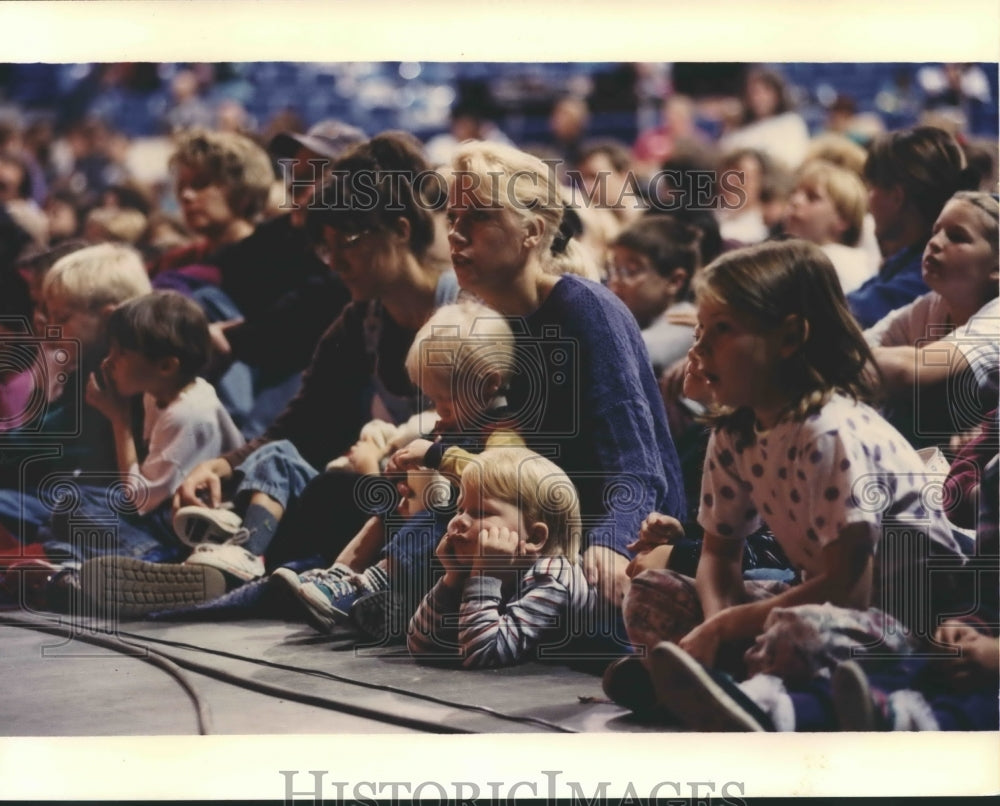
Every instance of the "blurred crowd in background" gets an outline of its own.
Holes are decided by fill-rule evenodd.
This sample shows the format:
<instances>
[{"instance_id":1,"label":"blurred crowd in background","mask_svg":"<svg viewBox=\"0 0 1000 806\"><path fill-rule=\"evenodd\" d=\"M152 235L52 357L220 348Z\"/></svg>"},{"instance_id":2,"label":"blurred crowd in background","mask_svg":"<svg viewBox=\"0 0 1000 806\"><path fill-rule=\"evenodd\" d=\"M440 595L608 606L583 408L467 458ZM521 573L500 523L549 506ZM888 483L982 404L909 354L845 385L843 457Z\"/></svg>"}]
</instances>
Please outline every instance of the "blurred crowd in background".
<instances>
[{"instance_id":1,"label":"blurred crowd in background","mask_svg":"<svg viewBox=\"0 0 1000 806\"><path fill-rule=\"evenodd\" d=\"M738 63L260 63L0 64L0 203L37 246L51 246L70 238L123 241L138 247L149 260L192 237L181 217L168 167L175 134L193 127L243 133L266 146L278 132L304 132L319 122L334 119L371 134L401 128L424 141L431 163L445 163L454 144L468 138L507 140L544 158L560 159L593 199L597 191L586 183L589 175L624 176L650 177L661 167L718 169L723 153L748 148L772 157L762 164L766 226L779 218L782 198L791 192L791 172L805 155L810 137L831 132L864 147L878 133L926 122L947 129L964 145L971 162L980 164L986 190L996 188L997 65L971 64L810 64L754 65ZM277 173L267 216L277 213L285 196Z\"/></svg>"}]
</instances>

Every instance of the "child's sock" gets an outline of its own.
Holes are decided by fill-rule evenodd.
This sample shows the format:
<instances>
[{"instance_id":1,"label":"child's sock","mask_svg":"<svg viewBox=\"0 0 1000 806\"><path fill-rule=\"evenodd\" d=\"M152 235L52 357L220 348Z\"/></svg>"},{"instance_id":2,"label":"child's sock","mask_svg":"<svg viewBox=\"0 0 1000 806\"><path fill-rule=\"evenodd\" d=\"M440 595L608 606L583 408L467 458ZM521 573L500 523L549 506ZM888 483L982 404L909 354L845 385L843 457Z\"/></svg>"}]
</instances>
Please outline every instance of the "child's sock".
<instances>
[{"instance_id":1,"label":"child's sock","mask_svg":"<svg viewBox=\"0 0 1000 806\"><path fill-rule=\"evenodd\" d=\"M385 590L389 588L389 581L387 573L385 569L378 565L374 565L354 577L354 579L359 588L369 591Z\"/></svg>"},{"instance_id":2,"label":"child's sock","mask_svg":"<svg viewBox=\"0 0 1000 806\"><path fill-rule=\"evenodd\" d=\"M920 692L905 689L890 693L887 698L889 715L891 722L891 730L898 731L936 731L940 729L938 722L929 704Z\"/></svg>"},{"instance_id":3,"label":"child's sock","mask_svg":"<svg viewBox=\"0 0 1000 806\"><path fill-rule=\"evenodd\" d=\"M792 701L781 679L772 675L758 674L739 684L740 689L764 711L771 719L776 731L794 731L796 727L796 715Z\"/></svg>"},{"instance_id":4,"label":"child's sock","mask_svg":"<svg viewBox=\"0 0 1000 806\"><path fill-rule=\"evenodd\" d=\"M248 532L248 537L243 545L247 550L256 555L264 554L275 534L280 521L265 507L257 504L249 504L243 519L243 528Z\"/></svg>"}]
</instances>

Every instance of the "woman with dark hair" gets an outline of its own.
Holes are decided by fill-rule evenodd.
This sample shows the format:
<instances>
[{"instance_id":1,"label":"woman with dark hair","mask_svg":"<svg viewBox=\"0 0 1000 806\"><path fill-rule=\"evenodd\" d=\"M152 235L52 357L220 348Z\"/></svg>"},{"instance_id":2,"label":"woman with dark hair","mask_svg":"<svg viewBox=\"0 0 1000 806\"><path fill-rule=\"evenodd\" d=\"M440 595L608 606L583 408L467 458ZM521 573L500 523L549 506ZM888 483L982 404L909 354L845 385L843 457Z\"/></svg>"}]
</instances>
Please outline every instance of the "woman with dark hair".
<instances>
[{"instance_id":1,"label":"woman with dark hair","mask_svg":"<svg viewBox=\"0 0 1000 806\"><path fill-rule=\"evenodd\" d=\"M924 247L930 238L932 227L945 204L957 191L974 189L978 184L976 172L968 168L961 148L950 134L934 127L922 126L885 134L872 144L864 171L869 190L869 209L875 221L875 231L884 260L878 274L847 296L851 311L863 328L870 327L892 311L929 292L921 275L921 260Z\"/></svg>"},{"instance_id":2,"label":"woman with dark hair","mask_svg":"<svg viewBox=\"0 0 1000 806\"><path fill-rule=\"evenodd\" d=\"M175 526L182 540L198 547L188 562L170 567L121 559L107 572L117 574L117 595L129 596L142 589L151 610L192 603L188 588L219 591L261 577L266 570L262 559L290 507L294 507L320 468L352 446L365 422L376 416L399 424L417 411L417 396L403 363L416 332L438 306L454 301L458 288L448 261L436 247L435 205L444 199L427 198L420 190L442 191L434 181L418 188L411 183L430 172L418 141L404 133L387 132L358 146L333 164L332 179L310 211L309 228L319 242L318 251L349 289L352 300L319 342L298 394L264 433L239 450L202 463L189 474L175 495ZM358 510L356 523L349 524L352 512L337 512L348 538L367 516ZM225 491L243 516L221 507ZM296 551L283 544L275 550L286 556ZM292 534L288 541L312 536ZM315 542L301 550L317 550ZM298 531L293 524L282 533ZM353 490L354 477L345 486Z\"/></svg>"}]
</instances>

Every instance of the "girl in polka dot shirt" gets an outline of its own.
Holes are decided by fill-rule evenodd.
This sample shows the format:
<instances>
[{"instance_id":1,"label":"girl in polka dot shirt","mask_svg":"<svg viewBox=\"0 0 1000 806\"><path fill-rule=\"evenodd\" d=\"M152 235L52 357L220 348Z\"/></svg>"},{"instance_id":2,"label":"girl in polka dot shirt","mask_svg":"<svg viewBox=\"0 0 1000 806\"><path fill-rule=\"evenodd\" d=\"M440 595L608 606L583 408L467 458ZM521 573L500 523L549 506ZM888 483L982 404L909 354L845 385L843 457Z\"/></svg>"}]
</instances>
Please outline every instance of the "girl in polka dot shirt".
<instances>
[{"instance_id":1,"label":"girl in polka dot shirt","mask_svg":"<svg viewBox=\"0 0 1000 806\"><path fill-rule=\"evenodd\" d=\"M695 580L658 568L636 575L624 604L626 626L632 643L651 649L661 640L674 641L701 663L739 669L741 653L761 634L771 610L816 602L863 610L874 604L914 630L933 634L937 616L961 611L963 596L955 574L935 573L933 591L926 583L935 562L954 569L965 562L919 457L903 437L863 400L872 393L871 353L848 310L833 267L819 248L800 240L764 244L725 254L707 268L698 284L698 324L691 362L715 396L716 414L705 461L699 519L706 533ZM740 571L744 539L766 523L798 572L801 584L744 582Z\"/></svg>"}]
</instances>

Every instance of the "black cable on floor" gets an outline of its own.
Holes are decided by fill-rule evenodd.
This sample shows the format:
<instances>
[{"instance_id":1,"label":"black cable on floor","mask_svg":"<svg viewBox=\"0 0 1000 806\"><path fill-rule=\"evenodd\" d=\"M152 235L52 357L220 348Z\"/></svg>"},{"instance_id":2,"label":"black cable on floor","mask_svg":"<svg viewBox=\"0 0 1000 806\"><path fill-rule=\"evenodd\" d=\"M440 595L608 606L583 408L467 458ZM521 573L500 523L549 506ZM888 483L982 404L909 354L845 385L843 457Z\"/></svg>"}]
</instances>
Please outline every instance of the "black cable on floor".
<instances>
[{"instance_id":1,"label":"black cable on floor","mask_svg":"<svg viewBox=\"0 0 1000 806\"><path fill-rule=\"evenodd\" d=\"M43 632L72 640L79 640L150 663L169 674L183 689L195 707L199 735L209 735L212 731L212 723L210 713L207 705L189 678L179 666L164 656L145 647L143 653L137 655L135 646L114 638L92 634L80 634L66 626L20 618L8 613L0 615L0 624Z\"/></svg>"},{"instance_id":2,"label":"black cable on floor","mask_svg":"<svg viewBox=\"0 0 1000 806\"><path fill-rule=\"evenodd\" d=\"M388 685L372 683L329 672L243 656L221 650L133 633L121 633L132 638L145 640L180 649L203 652L285 671L290 671L324 678L368 689L395 694L425 701L459 710L485 714L498 719L523 724L534 724L560 733L577 733L578 731L540 718L510 715L484 706L461 703ZM447 731L450 732L470 733L473 731Z\"/></svg>"},{"instance_id":3,"label":"black cable on floor","mask_svg":"<svg viewBox=\"0 0 1000 806\"><path fill-rule=\"evenodd\" d=\"M317 695L306 694L292 689L258 681L186 659L173 657L172 662L181 667L230 684L270 696L337 711L384 723L406 727L430 733L466 734L474 732L416 718L399 716ZM167 663L172 663L166 657L144 646L91 635L80 635L64 627L6 614L0 616L0 623L51 633L64 637L76 638L120 652L127 650L129 655L134 656L136 647L147 649L151 658L158 657ZM118 634L182 648L187 648L223 655L228 654L172 642L129 633ZM303 671L295 667L290 667L264 663L295 671ZM254 661L235 655L228 656L248 662Z\"/></svg>"}]
</instances>

